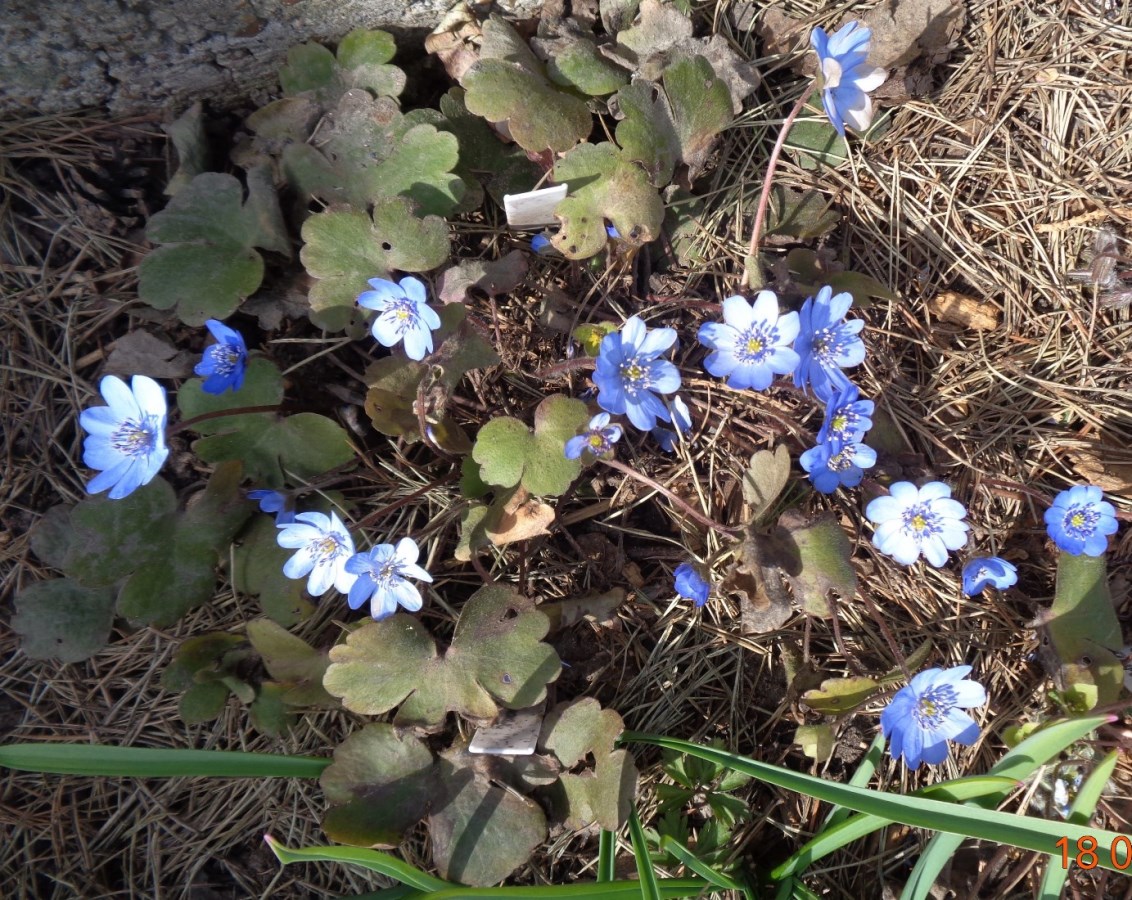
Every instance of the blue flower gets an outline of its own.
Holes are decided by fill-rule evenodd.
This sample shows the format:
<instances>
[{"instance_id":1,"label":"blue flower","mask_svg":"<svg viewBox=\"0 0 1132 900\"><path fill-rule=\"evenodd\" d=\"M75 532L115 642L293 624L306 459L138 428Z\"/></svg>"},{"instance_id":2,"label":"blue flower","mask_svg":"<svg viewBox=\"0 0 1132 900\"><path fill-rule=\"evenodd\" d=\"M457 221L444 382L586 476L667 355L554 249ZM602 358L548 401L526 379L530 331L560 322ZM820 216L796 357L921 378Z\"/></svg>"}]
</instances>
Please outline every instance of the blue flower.
<instances>
[{"instance_id":1,"label":"blue flower","mask_svg":"<svg viewBox=\"0 0 1132 900\"><path fill-rule=\"evenodd\" d=\"M811 34L811 45L818 55L821 74L820 85L825 112L841 136L845 137L845 123L861 133L867 130L873 118L872 100L867 94L881 85L887 77L885 69L867 66L868 45L871 35L870 29L852 20L830 37L821 27L815 27Z\"/></svg>"},{"instance_id":2,"label":"blue flower","mask_svg":"<svg viewBox=\"0 0 1132 900\"><path fill-rule=\"evenodd\" d=\"M876 464L877 455L873 449L862 443L834 440L820 443L801 455L800 462L816 489L823 494L833 494L839 486L856 487L864 478L864 470Z\"/></svg>"},{"instance_id":3,"label":"blue flower","mask_svg":"<svg viewBox=\"0 0 1132 900\"><path fill-rule=\"evenodd\" d=\"M710 584L703 577L692 563L685 562L678 565L674 571L675 588L678 595L694 601L697 607L702 607L707 601L710 591Z\"/></svg>"},{"instance_id":4,"label":"blue flower","mask_svg":"<svg viewBox=\"0 0 1132 900\"><path fill-rule=\"evenodd\" d=\"M167 411L165 391L150 377L138 375L132 378L130 388L117 376L106 376L100 381L99 390L108 405L82 410L79 423L88 433L84 443L83 461L86 466L101 471L86 486L87 493L96 494L110 488L109 499L123 499L140 486L149 483L159 471L169 454L165 441Z\"/></svg>"},{"instance_id":5,"label":"blue flower","mask_svg":"<svg viewBox=\"0 0 1132 900\"><path fill-rule=\"evenodd\" d=\"M667 407L658 395L672 393L680 388L680 374L674 364L656 358L676 343L676 331L671 328L660 328L649 331L639 317L633 315L620 331L606 335L601 342L593 380L599 391L596 403L603 409L614 414L625 414L636 428L646 431L653 429L658 419L667 422L671 420Z\"/></svg>"},{"instance_id":6,"label":"blue flower","mask_svg":"<svg viewBox=\"0 0 1132 900\"><path fill-rule=\"evenodd\" d=\"M865 358L865 346L859 335L865 324L861 319L843 321L852 303L852 295L846 292L833 295L830 287L824 285L815 297L806 299L800 311L800 330L793 347L800 358L792 379L799 388L811 387L814 395L822 401L826 401L850 384L840 368L859 365Z\"/></svg>"},{"instance_id":7,"label":"blue flower","mask_svg":"<svg viewBox=\"0 0 1132 900\"><path fill-rule=\"evenodd\" d=\"M715 377L727 377L728 386L737 389L751 388L762 391L769 387L775 375L793 373L799 364L799 355L789 346L799 334L799 317L795 311L780 316L776 294L770 291L760 291L751 305L741 296L729 296L723 303L723 323L705 322L698 331L698 341L714 351L705 359L704 368Z\"/></svg>"},{"instance_id":8,"label":"blue flower","mask_svg":"<svg viewBox=\"0 0 1132 900\"><path fill-rule=\"evenodd\" d=\"M1060 549L1073 555L1102 556L1107 549L1107 537L1118 530L1114 507L1103 499L1103 493L1099 487L1088 485L1078 485L1059 493L1044 515L1048 535Z\"/></svg>"},{"instance_id":9,"label":"blue flower","mask_svg":"<svg viewBox=\"0 0 1132 900\"><path fill-rule=\"evenodd\" d=\"M833 393L826 404L824 420L817 436L817 443L831 442L841 444L862 441L872 425L871 417L875 408L874 401L859 399L859 392L856 386L849 383Z\"/></svg>"},{"instance_id":10,"label":"blue flower","mask_svg":"<svg viewBox=\"0 0 1132 900\"><path fill-rule=\"evenodd\" d=\"M607 453L623 434L620 425L610 425L610 415L606 413L600 413L591 418L585 431L581 434L566 441L564 447L564 454L566 458L577 459L581 457L584 451L588 451L596 457Z\"/></svg>"},{"instance_id":11,"label":"blue flower","mask_svg":"<svg viewBox=\"0 0 1132 900\"><path fill-rule=\"evenodd\" d=\"M692 423L690 411L682 397L677 395L672 398L670 410L671 420L677 430L668 429L658 425L651 429L650 434L658 443L663 451L667 453L674 452L680 436L688 433L692 427Z\"/></svg>"},{"instance_id":12,"label":"blue flower","mask_svg":"<svg viewBox=\"0 0 1132 900\"><path fill-rule=\"evenodd\" d=\"M531 241L531 250L536 253L541 253L551 246L551 242L546 233L541 233L534 236Z\"/></svg>"},{"instance_id":13,"label":"blue flower","mask_svg":"<svg viewBox=\"0 0 1132 900\"><path fill-rule=\"evenodd\" d=\"M293 524L278 525L277 542L283 548L299 550L282 567L287 578L300 579L309 574L307 589L312 596L321 596L333 585L342 593L350 592L358 576L346 570L346 562L356 553L351 535L334 512L328 516L318 512L307 512L296 515Z\"/></svg>"},{"instance_id":14,"label":"blue flower","mask_svg":"<svg viewBox=\"0 0 1132 900\"><path fill-rule=\"evenodd\" d=\"M613 239L620 239L620 235L617 229L613 226L607 224L606 229L608 238Z\"/></svg>"},{"instance_id":15,"label":"blue flower","mask_svg":"<svg viewBox=\"0 0 1132 900\"><path fill-rule=\"evenodd\" d=\"M420 360L433 350L432 330L439 328L441 323L438 314L427 305L427 294L424 284L418 279L408 276L398 284L384 279L376 278L368 281L373 290L364 292L357 297L359 306L378 311L379 315L371 325L371 333L383 346L392 347L403 340L406 355L412 360Z\"/></svg>"},{"instance_id":16,"label":"blue flower","mask_svg":"<svg viewBox=\"0 0 1132 900\"><path fill-rule=\"evenodd\" d=\"M868 504L864 513L876 528L871 542L882 552L904 565L912 565L922 554L931 565L938 567L945 563L948 550L957 550L965 545L968 526L963 520L967 513L962 504L950 498L951 488L940 482L930 482L919 488L909 482L896 482L890 488L890 494L875 499Z\"/></svg>"},{"instance_id":17,"label":"blue flower","mask_svg":"<svg viewBox=\"0 0 1132 900\"><path fill-rule=\"evenodd\" d=\"M967 562L962 570L963 592L969 596L975 596L981 593L988 584L999 590L1003 590L1017 583L1017 570L1014 565L998 557L976 557Z\"/></svg>"},{"instance_id":18,"label":"blue flower","mask_svg":"<svg viewBox=\"0 0 1132 900\"><path fill-rule=\"evenodd\" d=\"M242 386L246 372L248 353L244 339L240 333L215 319L208 319L205 324L217 342L205 348L201 360L194 368L195 375L206 376L201 386L203 391L214 394L220 394L229 389L237 392Z\"/></svg>"},{"instance_id":19,"label":"blue flower","mask_svg":"<svg viewBox=\"0 0 1132 900\"><path fill-rule=\"evenodd\" d=\"M259 507L262 512L275 514L275 522L276 526L291 524L296 519L294 500L293 496L278 491L267 489L255 489L247 492L247 498L259 502Z\"/></svg>"},{"instance_id":20,"label":"blue flower","mask_svg":"<svg viewBox=\"0 0 1132 900\"><path fill-rule=\"evenodd\" d=\"M411 578L431 582L432 578L426 570L416 564L420 549L412 538L405 537L396 544L379 544L366 553L354 554L345 564L345 570L358 578L349 590L348 603L351 609L358 609L368 598L372 617L376 620L382 620L393 614L399 605L411 612L420 611L422 604L422 598L418 589L406 579Z\"/></svg>"},{"instance_id":21,"label":"blue flower","mask_svg":"<svg viewBox=\"0 0 1132 900\"><path fill-rule=\"evenodd\" d=\"M906 765L914 771L923 762L938 764L948 759L948 740L965 745L973 744L979 736L979 727L970 716L960 710L986 704L987 693L980 683L965 678L971 671L971 666L963 665L944 670L937 668L926 670L913 677L908 685L896 693L880 717L883 734L890 739L890 752L895 760L903 756Z\"/></svg>"}]
</instances>

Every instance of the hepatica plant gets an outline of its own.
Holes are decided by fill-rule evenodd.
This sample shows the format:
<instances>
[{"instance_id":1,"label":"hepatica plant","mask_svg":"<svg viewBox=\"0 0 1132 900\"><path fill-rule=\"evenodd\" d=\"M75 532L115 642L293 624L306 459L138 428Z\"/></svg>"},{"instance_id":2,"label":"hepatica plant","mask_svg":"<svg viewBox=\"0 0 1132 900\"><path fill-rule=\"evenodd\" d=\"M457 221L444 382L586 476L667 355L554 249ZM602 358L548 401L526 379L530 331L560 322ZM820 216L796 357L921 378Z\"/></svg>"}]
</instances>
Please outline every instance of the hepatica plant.
<instances>
[{"instance_id":1,"label":"hepatica plant","mask_svg":"<svg viewBox=\"0 0 1132 900\"><path fill-rule=\"evenodd\" d=\"M587 695L584 677L549 695L563 668L556 646L570 627L600 636L633 587L635 608L770 636L797 614L825 620L861 598L860 506L888 578L925 559L966 603L1042 572L1004 536L1003 556L971 555L960 569L949 557L987 536L944 480L894 480L883 437L870 444L877 407L853 382L870 346L864 295L895 297L886 287L811 266L796 293L766 288L759 248L775 163L799 104L769 159L743 284L764 286L671 308L640 303L616 286L657 237L691 228L683 200L760 75L724 44L699 37L676 5L644 0L635 19L602 7L600 32L592 21L546 22L530 43L498 16L473 25L474 39L442 29L428 42L455 82L435 109L401 109L405 81L389 34L357 29L332 49L313 43L293 48L280 75L280 96L247 118L224 172L203 171L205 132L198 108L170 128L182 166L169 184L170 204L149 220L138 296L203 353L189 380L102 377L99 402L80 412L87 498L48 511L31 539L36 555L61 574L21 590L13 623L29 656L79 662L105 647L116 621L164 627L218 596L255 600L261 613L241 627L187 637L162 679L188 724L212 721L238 702L254 728L274 736L303 725L304 710L342 710L364 718L319 765L327 836L419 890L497 885L559 829L617 831L628 823L643 867L649 853L696 874L660 881L664 897L746 889L724 846L748 808L737 792L752 774L776 784L782 769L661 736L626 735L620 714ZM896 654L896 669L793 683L804 709L795 742L816 761L829 758L838 717L869 714L893 757L911 769L945 762L951 744L972 745L993 703L967 666L926 668L930 647L917 660ZM1121 633L1105 582L1104 557L1118 514L1093 485L1059 493L1044 518L1059 554L1053 605L1041 615L1059 702L1074 709L1115 702L1122 692ZM868 128L880 73L868 65L869 29L851 22L832 35L813 31L829 134ZM541 575L549 558L564 572L588 564L570 554L622 552L602 529L614 520L644 540L663 525L631 520L640 504L657 504L686 550L600 569L601 592L578 595ZM645 739L706 761L666 763L680 785L647 839L634 814L638 771L625 742ZM565 193L538 235L474 242L472 222L499 219L505 196L525 193L543 176ZM802 244L830 233L840 217L814 211L820 194L780 192L772 229ZM704 445L736 434L712 404L722 394L768 429L745 429L743 462L706 469ZM415 874L371 848L394 848L424 821L436 875ZM534 724L524 751L481 754L481 731L527 716ZM714 830L688 831L700 771L710 773ZM583 304L547 296L548 283L576 285L593 273L611 273ZM858 801L863 791L789 773L822 799ZM1037 766L1085 732L1026 745L1026 765ZM515 336L564 355L535 376ZM761 414L786 395L810 408L797 423ZM319 606L332 624L308 641L291 632ZM806 864L797 854L765 876L785 887ZM991 809L1002 802L992 778L978 800ZM601 872L611 876L613 842L603 836ZM917 797L901 807L914 825L919 804L945 801ZM267 273L286 273L288 288L263 288ZM819 258L802 247L784 265Z\"/></svg>"}]
</instances>

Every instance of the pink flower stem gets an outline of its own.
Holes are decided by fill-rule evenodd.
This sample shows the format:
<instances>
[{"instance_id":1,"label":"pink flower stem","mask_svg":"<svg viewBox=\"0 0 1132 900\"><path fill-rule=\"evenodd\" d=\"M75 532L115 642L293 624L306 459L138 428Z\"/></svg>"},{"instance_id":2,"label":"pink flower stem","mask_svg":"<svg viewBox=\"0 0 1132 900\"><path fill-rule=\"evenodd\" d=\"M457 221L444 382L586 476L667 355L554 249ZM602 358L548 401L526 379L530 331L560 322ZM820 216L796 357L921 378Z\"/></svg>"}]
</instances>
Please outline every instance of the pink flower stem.
<instances>
[{"instance_id":1,"label":"pink flower stem","mask_svg":"<svg viewBox=\"0 0 1132 900\"><path fill-rule=\"evenodd\" d=\"M784 121L776 142L769 157L752 233L747 260L740 285L741 290L751 286L752 267L757 265L757 255L769 201L773 177L787 136L795 120L811 94L814 83L809 83Z\"/></svg>"}]
</instances>

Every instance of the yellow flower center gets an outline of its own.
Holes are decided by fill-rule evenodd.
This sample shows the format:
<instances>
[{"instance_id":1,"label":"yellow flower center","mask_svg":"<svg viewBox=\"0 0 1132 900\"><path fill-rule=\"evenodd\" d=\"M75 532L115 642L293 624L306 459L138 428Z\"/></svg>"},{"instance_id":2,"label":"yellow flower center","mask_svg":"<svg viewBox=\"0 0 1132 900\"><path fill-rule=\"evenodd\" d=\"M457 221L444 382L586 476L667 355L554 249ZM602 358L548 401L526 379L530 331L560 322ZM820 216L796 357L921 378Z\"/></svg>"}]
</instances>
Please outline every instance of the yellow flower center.
<instances>
[{"instance_id":1,"label":"yellow flower center","mask_svg":"<svg viewBox=\"0 0 1132 900\"><path fill-rule=\"evenodd\" d=\"M1085 517L1080 511L1071 516L1070 523L1073 527L1082 527L1085 523Z\"/></svg>"},{"instance_id":2,"label":"yellow flower center","mask_svg":"<svg viewBox=\"0 0 1132 900\"><path fill-rule=\"evenodd\" d=\"M752 354L760 353L763 349L763 345L762 341L755 337L752 337L748 339L746 346L748 351Z\"/></svg>"},{"instance_id":3,"label":"yellow flower center","mask_svg":"<svg viewBox=\"0 0 1132 900\"><path fill-rule=\"evenodd\" d=\"M918 532L923 531L927 526L927 522L922 515L916 514L912 520L911 525L914 530Z\"/></svg>"}]
</instances>

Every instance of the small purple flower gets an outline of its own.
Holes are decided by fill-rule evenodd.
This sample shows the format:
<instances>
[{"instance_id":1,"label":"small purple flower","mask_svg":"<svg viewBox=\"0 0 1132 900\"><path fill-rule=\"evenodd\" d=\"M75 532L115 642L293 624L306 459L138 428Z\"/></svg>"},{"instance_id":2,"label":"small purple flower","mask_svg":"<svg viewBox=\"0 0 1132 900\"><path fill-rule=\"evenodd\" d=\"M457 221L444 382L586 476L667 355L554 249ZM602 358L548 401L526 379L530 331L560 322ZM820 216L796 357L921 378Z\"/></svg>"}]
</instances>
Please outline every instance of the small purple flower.
<instances>
[{"instance_id":1,"label":"small purple flower","mask_svg":"<svg viewBox=\"0 0 1132 900\"><path fill-rule=\"evenodd\" d=\"M597 401L601 408L613 414L626 415L635 427L646 432L654 428L658 419L667 422L672 418L660 395L672 393L680 388L680 375L675 365L657 357L676 344L676 331L671 328L648 329L639 317L633 315L619 331L606 335L601 343L593 379L599 391Z\"/></svg>"},{"instance_id":2,"label":"small purple flower","mask_svg":"<svg viewBox=\"0 0 1132 900\"><path fill-rule=\"evenodd\" d=\"M564 446L564 455L570 459L578 459L587 451L597 457L609 452L622 435L622 428L618 425L609 425L611 416L607 413L600 413L591 418L585 431L581 434L567 440Z\"/></svg>"},{"instance_id":3,"label":"small purple flower","mask_svg":"<svg viewBox=\"0 0 1132 900\"><path fill-rule=\"evenodd\" d=\"M1099 487L1088 485L1078 485L1059 493L1044 515L1048 535L1060 549L1073 555L1102 556L1107 549L1107 538L1118 530L1115 507L1103 500L1103 493Z\"/></svg>"},{"instance_id":4,"label":"small purple flower","mask_svg":"<svg viewBox=\"0 0 1132 900\"><path fill-rule=\"evenodd\" d=\"M728 386L737 389L751 388L762 391L768 388L776 374L789 374L799 366L799 355L789 346L799 334L799 315L794 311L780 316L777 298L772 291L760 291L752 304L740 296L730 296L723 301L723 323L706 322L699 328L698 341L713 351L705 360L704 369L716 377L726 377Z\"/></svg>"},{"instance_id":5,"label":"small purple flower","mask_svg":"<svg viewBox=\"0 0 1132 900\"><path fill-rule=\"evenodd\" d=\"M815 27L811 34L811 44L819 58L821 89L823 106L830 121L843 138L846 122L859 132L867 131L873 117L872 100L867 94L881 85L887 77L885 69L867 66L868 45L871 35L870 29L855 21L849 21L831 37L820 27Z\"/></svg>"},{"instance_id":6,"label":"small purple flower","mask_svg":"<svg viewBox=\"0 0 1132 900\"><path fill-rule=\"evenodd\" d=\"M96 494L109 489L108 499L122 499L155 477L169 455L169 450L165 442L167 407L164 389L148 376L137 375L132 378L129 387L117 376L106 376L100 381L99 390L108 405L89 408L80 412L79 423L87 433L83 447L83 463L91 469L101 470L86 486L87 493Z\"/></svg>"},{"instance_id":7,"label":"small purple flower","mask_svg":"<svg viewBox=\"0 0 1132 900\"><path fill-rule=\"evenodd\" d=\"M333 585L342 593L348 593L358 576L346 570L347 560L355 554L354 542L347 529L335 513L331 512L330 516L317 512L307 512L296 515L294 523L278 526L277 541L280 547L298 550L282 567L287 578L300 579L308 575L307 590L313 596L321 596Z\"/></svg>"},{"instance_id":8,"label":"small purple flower","mask_svg":"<svg viewBox=\"0 0 1132 900\"><path fill-rule=\"evenodd\" d=\"M800 311L800 330L794 346L800 360L793 376L795 384L804 391L809 386L815 397L824 402L829 401L835 392L842 390L851 383L840 369L858 365L864 361L866 353L864 344L859 335L865 324L861 319L844 321L844 317L852 303L852 296L847 291L833 296L831 287L823 286L815 297L806 299Z\"/></svg>"},{"instance_id":9,"label":"small purple flower","mask_svg":"<svg viewBox=\"0 0 1132 900\"><path fill-rule=\"evenodd\" d=\"M696 566L691 563L686 562L678 565L674 571L674 579L676 592L684 598L694 600L696 607L702 607L707 601L710 591L710 583L701 575Z\"/></svg>"},{"instance_id":10,"label":"small purple flower","mask_svg":"<svg viewBox=\"0 0 1132 900\"><path fill-rule=\"evenodd\" d=\"M851 383L836 391L827 402L823 423L817 437L818 444L828 442L839 444L862 441L872 425L871 417L874 412L875 406L873 401L859 399L859 392L856 386Z\"/></svg>"},{"instance_id":11,"label":"small purple flower","mask_svg":"<svg viewBox=\"0 0 1132 900\"><path fill-rule=\"evenodd\" d=\"M965 545L969 526L964 521L966 510L962 504L950 498L951 488L940 482L930 482L919 488L909 482L896 482L890 486L890 494L871 500L864 513L875 528L872 543L878 549L904 565L912 565L922 554L932 566L941 567L946 561L948 551L960 549Z\"/></svg>"},{"instance_id":12,"label":"small purple flower","mask_svg":"<svg viewBox=\"0 0 1132 900\"><path fill-rule=\"evenodd\" d=\"M258 501L260 510L269 514L275 514L275 524L278 526L290 524L295 521L295 504L293 496L275 490L265 489L255 489L247 492L247 498L254 501Z\"/></svg>"},{"instance_id":13,"label":"small purple flower","mask_svg":"<svg viewBox=\"0 0 1132 900\"><path fill-rule=\"evenodd\" d=\"M351 609L358 609L368 598L374 620L382 620L396 612L398 605L411 612L420 611L423 602L418 588L406 579L413 578L428 582L432 581L431 575L417 564L419 548L413 539L405 537L396 544L379 544L369 551L356 554L346 561L345 570L357 579L349 590L348 603Z\"/></svg>"},{"instance_id":14,"label":"small purple flower","mask_svg":"<svg viewBox=\"0 0 1132 900\"><path fill-rule=\"evenodd\" d=\"M853 442L826 441L803 453L800 458L801 465L807 473L816 490L824 494L833 494L839 486L856 487L864 478L864 470L876 464L876 452L865 444Z\"/></svg>"},{"instance_id":15,"label":"small purple flower","mask_svg":"<svg viewBox=\"0 0 1132 900\"><path fill-rule=\"evenodd\" d=\"M424 283L409 275L398 284L384 279L376 278L368 281L373 290L364 292L358 296L357 303L364 308L376 310L379 314L370 327L372 335L383 346L392 347L403 340L406 355L413 360L420 360L433 350L432 331L440 327L439 315L427 305L427 294Z\"/></svg>"},{"instance_id":16,"label":"small purple flower","mask_svg":"<svg viewBox=\"0 0 1132 900\"><path fill-rule=\"evenodd\" d=\"M229 389L237 391L241 388L245 377L248 355L246 344L241 334L216 319L208 319L205 324L216 341L204 350L201 361L194 368L195 375L206 376L201 386L203 391L214 394L220 394Z\"/></svg>"},{"instance_id":17,"label":"small purple flower","mask_svg":"<svg viewBox=\"0 0 1132 900\"><path fill-rule=\"evenodd\" d=\"M908 685L896 693L880 717L883 734L890 739L890 752L894 759L902 757L909 769L916 770L922 762L938 764L948 759L948 740L965 745L972 745L979 736L978 724L961 709L981 706L987 702L986 690L979 683L964 677L972 671L972 666L963 665L944 670L937 668L926 670L914 676Z\"/></svg>"},{"instance_id":18,"label":"small purple flower","mask_svg":"<svg viewBox=\"0 0 1132 900\"><path fill-rule=\"evenodd\" d=\"M670 410L672 424L676 427L677 430L668 429L658 425L650 431L651 436L656 440L664 452L671 453L675 451L680 435L685 435L692 429L692 423L690 411L682 397L675 395L672 399Z\"/></svg>"},{"instance_id":19,"label":"small purple flower","mask_svg":"<svg viewBox=\"0 0 1132 900\"><path fill-rule=\"evenodd\" d=\"M981 593L988 584L999 590L1003 590L1017 583L1017 570L1014 565L998 557L976 557L967 562L962 571L963 593L969 596L975 596Z\"/></svg>"}]
</instances>

